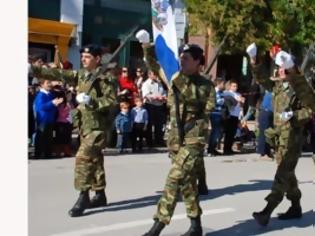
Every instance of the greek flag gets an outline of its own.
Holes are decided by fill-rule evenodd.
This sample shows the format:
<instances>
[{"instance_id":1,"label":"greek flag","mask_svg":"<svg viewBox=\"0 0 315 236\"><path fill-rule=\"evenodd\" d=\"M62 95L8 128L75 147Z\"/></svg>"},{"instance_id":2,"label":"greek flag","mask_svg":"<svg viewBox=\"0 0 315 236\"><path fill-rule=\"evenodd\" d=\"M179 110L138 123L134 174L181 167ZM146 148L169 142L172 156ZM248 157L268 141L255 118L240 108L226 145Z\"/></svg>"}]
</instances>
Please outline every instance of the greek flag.
<instances>
[{"instance_id":1,"label":"greek flag","mask_svg":"<svg viewBox=\"0 0 315 236\"><path fill-rule=\"evenodd\" d=\"M173 8L169 0L151 0L152 12L152 21L153 35L155 46L155 52L160 65L162 68L166 77L169 82L175 73L179 71L178 53L178 49L176 33L175 22L175 16Z\"/></svg>"}]
</instances>

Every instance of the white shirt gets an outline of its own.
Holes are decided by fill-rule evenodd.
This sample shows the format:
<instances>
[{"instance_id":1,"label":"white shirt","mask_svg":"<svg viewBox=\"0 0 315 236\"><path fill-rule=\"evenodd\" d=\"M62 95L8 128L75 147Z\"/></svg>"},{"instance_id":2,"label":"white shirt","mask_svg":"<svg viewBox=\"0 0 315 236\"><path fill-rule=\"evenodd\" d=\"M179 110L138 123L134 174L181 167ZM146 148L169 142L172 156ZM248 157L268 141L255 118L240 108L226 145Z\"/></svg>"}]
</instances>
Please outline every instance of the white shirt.
<instances>
[{"instance_id":1,"label":"white shirt","mask_svg":"<svg viewBox=\"0 0 315 236\"><path fill-rule=\"evenodd\" d=\"M239 103L237 103L237 105L232 107L230 113L231 116L238 117L239 119L240 114L242 109ZM223 96L231 96L236 99L236 98L242 96L238 93L230 90L224 92Z\"/></svg>"},{"instance_id":2,"label":"white shirt","mask_svg":"<svg viewBox=\"0 0 315 236\"><path fill-rule=\"evenodd\" d=\"M141 89L143 98L144 98L144 102L150 104L154 105L159 106L163 105L164 102L159 101L155 100L151 100L150 97L159 96L166 96L166 91L163 86L161 82L152 80L153 79L148 78L143 84Z\"/></svg>"}]
</instances>

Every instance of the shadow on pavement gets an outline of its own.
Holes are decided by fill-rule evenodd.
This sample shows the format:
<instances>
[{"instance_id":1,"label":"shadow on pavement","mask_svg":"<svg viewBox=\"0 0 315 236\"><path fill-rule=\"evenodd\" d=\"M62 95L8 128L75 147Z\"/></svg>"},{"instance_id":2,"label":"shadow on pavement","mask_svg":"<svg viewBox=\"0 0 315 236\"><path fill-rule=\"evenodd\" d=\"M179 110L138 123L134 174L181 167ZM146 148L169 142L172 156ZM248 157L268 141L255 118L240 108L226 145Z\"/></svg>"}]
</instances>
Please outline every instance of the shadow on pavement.
<instances>
[{"instance_id":1,"label":"shadow on pavement","mask_svg":"<svg viewBox=\"0 0 315 236\"><path fill-rule=\"evenodd\" d=\"M226 195L232 195L245 192L254 191L268 190L271 189L272 184L273 180L249 180L250 184L241 184L229 186L224 188L216 189L209 189L209 194L206 196L200 196L200 201L204 201L206 200L213 199Z\"/></svg>"},{"instance_id":2,"label":"shadow on pavement","mask_svg":"<svg viewBox=\"0 0 315 236\"><path fill-rule=\"evenodd\" d=\"M104 212L113 211L126 210L140 208L149 206L156 205L159 199L163 192L158 190L156 195L149 196L133 199L110 203L107 207L101 208L92 209L88 211L85 215L95 214ZM225 188L219 189L209 189L209 195L200 197L200 201L204 201L221 197L225 195L231 195L244 192L253 191L267 190L271 188L272 180L251 180L252 184L243 184L231 186Z\"/></svg>"},{"instance_id":3,"label":"shadow on pavement","mask_svg":"<svg viewBox=\"0 0 315 236\"><path fill-rule=\"evenodd\" d=\"M250 219L245 221L240 221L236 222L237 224L227 228L211 232L206 234L206 236L225 236L229 235L238 236L246 236L259 235L273 231L277 231L292 227L297 228L306 228L312 226L314 227L315 221L315 214L313 210L311 210L304 213L302 218L293 220L283 221L277 219L277 217L273 217L271 218L268 226L264 227L258 225L254 219Z\"/></svg>"},{"instance_id":4,"label":"shadow on pavement","mask_svg":"<svg viewBox=\"0 0 315 236\"><path fill-rule=\"evenodd\" d=\"M130 155L135 156L142 156L150 154L161 153L166 153L168 152L166 148L151 148L149 149L143 149L143 151L132 152L131 149L127 149L127 151L123 153L119 153L117 149L106 149L104 152L105 156L123 156L130 157Z\"/></svg>"},{"instance_id":5,"label":"shadow on pavement","mask_svg":"<svg viewBox=\"0 0 315 236\"><path fill-rule=\"evenodd\" d=\"M148 196L140 198L133 199L121 201L117 202L109 203L107 207L102 208L98 208L91 210L87 211L85 215L95 214L104 212L113 211L127 210L131 209L140 208L148 206L156 205L161 195L162 194L155 194L157 195Z\"/></svg>"}]
</instances>

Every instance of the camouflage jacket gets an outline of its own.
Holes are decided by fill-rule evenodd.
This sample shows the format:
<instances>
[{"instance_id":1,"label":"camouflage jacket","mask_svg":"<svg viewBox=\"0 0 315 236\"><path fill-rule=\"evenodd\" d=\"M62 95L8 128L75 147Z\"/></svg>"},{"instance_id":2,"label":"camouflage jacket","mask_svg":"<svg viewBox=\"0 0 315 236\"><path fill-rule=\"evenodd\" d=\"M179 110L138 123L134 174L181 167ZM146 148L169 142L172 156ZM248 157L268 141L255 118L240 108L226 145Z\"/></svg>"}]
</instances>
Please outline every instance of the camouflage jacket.
<instances>
[{"instance_id":1,"label":"camouflage jacket","mask_svg":"<svg viewBox=\"0 0 315 236\"><path fill-rule=\"evenodd\" d=\"M174 75L171 81L168 94L167 104L170 109L170 129L168 137L168 146L170 150L178 150L180 146L180 141L176 117L176 110L173 85L177 88L178 92L180 116L184 129L184 145L191 144L203 145L206 144L206 138L208 130L208 114L215 108L215 90L212 82L199 74L191 76L186 76L179 72ZM143 49L148 68L163 75L160 68L153 55L153 47Z\"/></svg>"},{"instance_id":2,"label":"camouflage jacket","mask_svg":"<svg viewBox=\"0 0 315 236\"><path fill-rule=\"evenodd\" d=\"M314 113L315 111L315 90L306 80L303 75L295 75L289 80L290 84L293 88L298 98L309 107L311 108Z\"/></svg>"},{"instance_id":3,"label":"camouflage jacket","mask_svg":"<svg viewBox=\"0 0 315 236\"><path fill-rule=\"evenodd\" d=\"M295 92L289 82L283 81L272 81L270 78L270 71L266 69L263 65L257 65L252 67L253 76L257 81L259 83L268 90L272 92L273 105L274 119L274 123L275 127L286 126L288 122L284 122L280 120L280 113L288 111L293 111L293 116L289 122L292 127L302 127L310 119L312 114L311 109L298 99Z\"/></svg>"},{"instance_id":4,"label":"camouflage jacket","mask_svg":"<svg viewBox=\"0 0 315 236\"><path fill-rule=\"evenodd\" d=\"M95 75L97 79L93 82L92 88L89 94L92 97L89 105L80 104L73 113L74 126L78 126L82 135L86 134L93 130L101 130L103 131L110 126L111 118L111 112L117 103L116 94L115 78L111 74L107 73L105 74L101 73L101 67L97 67L95 71L89 72L84 69L81 69L77 71L56 69L56 68L51 69L43 68L33 68L33 73L40 78L51 80L62 80L70 84L77 86L77 92L79 93L83 92L87 93L87 91L91 85L91 74Z\"/></svg>"}]
</instances>

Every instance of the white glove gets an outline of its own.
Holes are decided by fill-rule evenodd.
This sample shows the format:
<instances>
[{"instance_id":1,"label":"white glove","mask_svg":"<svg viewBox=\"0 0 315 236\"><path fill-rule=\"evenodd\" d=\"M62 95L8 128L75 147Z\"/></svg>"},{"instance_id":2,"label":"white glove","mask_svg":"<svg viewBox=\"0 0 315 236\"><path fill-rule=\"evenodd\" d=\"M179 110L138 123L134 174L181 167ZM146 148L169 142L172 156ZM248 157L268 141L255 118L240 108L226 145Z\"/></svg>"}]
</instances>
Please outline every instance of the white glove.
<instances>
[{"instance_id":1,"label":"white glove","mask_svg":"<svg viewBox=\"0 0 315 236\"><path fill-rule=\"evenodd\" d=\"M283 112L278 116L280 116L280 120L284 122L289 121L293 116L293 112L291 111L287 112Z\"/></svg>"},{"instance_id":2,"label":"white glove","mask_svg":"<svg viewBox=\"0 0 315 236\"><path fill-rule=\"evenodd\" d=\"M251 58L255 57L257 54L257 47L255 43L253 43L247 47L246 51L247 53L250 57Z\"/></svg>"},{"instance_id":3,"label":"white glove","mask_svg":"<svg viewBox=\"0 0 315 236\"><path fill-rule=\"evenodd\" d=\"M80 103L88 105L90 103L91 97L92 96L90 96L85 93L79 93L76 97L77 102Z\"/></svg>"},{"instance_id":4,"label":"white glove","mask_svg":"<svg viewBox=\"0 0 315 236\"><path fill-rule=\"evenodd\" d=\"M146 30L142 29L143 30L139 30L136 34L135 36L139 41L141 43L149 43L150 41L150 36L148 32Z\"/></svg>"},{"instance_id":5,"label":"white glove","mask_svg":"<svg viewBox=\"0 0 315 236\"><path fill-rule=\"evenodd\" d=\"M294 65L293 58L292 60L292 55L291 55L284 51L279 51L281 52L277 53L276 57L275 62L278 66L283 67L285 69L289 69L293 67Z\"/></svg>"}]
</instances>

